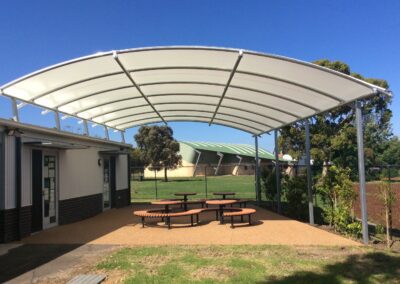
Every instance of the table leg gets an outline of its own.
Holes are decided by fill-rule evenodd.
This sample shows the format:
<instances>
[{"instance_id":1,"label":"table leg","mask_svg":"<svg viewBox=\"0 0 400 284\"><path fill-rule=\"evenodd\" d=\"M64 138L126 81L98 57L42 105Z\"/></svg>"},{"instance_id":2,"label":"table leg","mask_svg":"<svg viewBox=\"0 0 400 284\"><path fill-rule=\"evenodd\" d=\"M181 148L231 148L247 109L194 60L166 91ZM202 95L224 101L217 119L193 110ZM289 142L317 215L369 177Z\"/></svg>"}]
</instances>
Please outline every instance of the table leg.
<instances>
[{"instance_id":1,"label":"table leg","mask_svg":"<svg viewBox=\"0 0 400 284\"><path fill-rule=\"evenodd\" d=\"M223 209L224 205L220 205L220 224L224 224Z\"/></svg>"},{"instance_id":2,"label":"table leg","mask_svg":"<svg viewBox=\"0 0 400 284\"><path fill-rule=\"evenodd\" d=\"M165 213L169 213L169 205L165 205ZM165 225L168 225L168 221L169 217L165 218L164 217Z\"/></svg>"},{"instance_id":3,"label":"table leg","mask_svg":"<svg viewBox=\"0 0 400 284\"><path fill-rule=\"evenodd\" d=\"M187 202L186 204L187 200L188 200L186 194L184 197L184 210L187 211Z\"/></svg>"}]
</instances>

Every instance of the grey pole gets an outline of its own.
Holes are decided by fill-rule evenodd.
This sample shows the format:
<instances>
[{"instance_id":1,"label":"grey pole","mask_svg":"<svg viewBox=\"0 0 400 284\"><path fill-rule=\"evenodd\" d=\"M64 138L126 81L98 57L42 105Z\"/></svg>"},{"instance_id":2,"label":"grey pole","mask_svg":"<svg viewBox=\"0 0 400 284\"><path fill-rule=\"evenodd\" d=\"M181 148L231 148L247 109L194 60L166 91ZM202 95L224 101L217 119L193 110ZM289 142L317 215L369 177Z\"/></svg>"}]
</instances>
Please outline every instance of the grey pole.
<instances>
[{"instance_id":1,"label":"grey pole","mask_svg":"<svg viewBox=\"0 0 400 284\"><path fill-rule=\"evenodd\" d=\"M314 226L314 207L313 203L312 186L312 179L311 164L310 159L311 161L310 150L310 139L309 122L307 118L305 121L306 149L306 157L307 177L307 184L308 194L309 214L309 223Z\"/></svg>"},{"instance_id":2,"label":"grey pole","mask_svg":"<svg viewBox=\"0 0 400 284\"><path fill-rule=\"evenodd\" d=\"M254 136L255 142L255 160L256 164L255 169L255 176L256 174L255 180L256 198L258 203L262 202L261 201L260 181L260 176L259 161L259 157L258 140L258 136L256 135Z\"/></svg>"},{"instance_id":3,"label":"grey pole","mask_svg":"<svg viewBox=\"0 0 400 284\"><path fill-rule=\"evenodd\" d=\"M84 118L83 122L84 130L84 134L88 136L89 136L89 132L87 119L86 121Z\"/></svg>"},{"instance_id":4,"label":"grey pole","mask_svg":"<svg viewBox=\"0 0 400 284\"><path fill-rule=\"evenodd\" d=\"M281 191L280 172L279 156L278 141L278 130L274 130L275 140L275 162L276 180L277 200L277 212L280 213L281 213Z\"/></svg>"},{"instance_id":5,"label":"grey pole","mask_svg":"<svg viewBox=\"0 0 400 284\"><path fill-rule=\"evenodd\" d=\"M108 127L106 126L104 126L105 135L105 139L108 140L110 140Z\"/></svg>"},{"instance_id":6,"label":"grey pole","mask_svg":"<svg viewBox=\"0 0 400 284\"><path fill-rule=\"evenodd\" d=\"M12 104L13 116L13 120L17 122L19 122L19 112L17 102L18 101L14 98L12 98Z\"/></svg>"},{"instance_id":7,"label":"grey pole","mask_svg":"<svg viewBox=\"0 0 400 284\"><path fill-rule=\"evenodd\" d=\"M363 240L364 244L368 244L369 240L368 231L367 208L366 202L365 177L364 151L363 138L363 127L362 108L360 100L355 102L356 114L357 140L358 154L359 181L360 191L361 210L362 224L362 228Z\"/></svg>"},{"instance_id":8,"label":"grey pole","mask_svg":"<svg viewBox=\"0 0 400 284\"><path fill-rule=\"evenodd\" d=\"M60 121L59 112L57 111L54 112L56 126L57 130L61 131L59 130L61 130L61 126Z\"/></svg>"}]
</instances>

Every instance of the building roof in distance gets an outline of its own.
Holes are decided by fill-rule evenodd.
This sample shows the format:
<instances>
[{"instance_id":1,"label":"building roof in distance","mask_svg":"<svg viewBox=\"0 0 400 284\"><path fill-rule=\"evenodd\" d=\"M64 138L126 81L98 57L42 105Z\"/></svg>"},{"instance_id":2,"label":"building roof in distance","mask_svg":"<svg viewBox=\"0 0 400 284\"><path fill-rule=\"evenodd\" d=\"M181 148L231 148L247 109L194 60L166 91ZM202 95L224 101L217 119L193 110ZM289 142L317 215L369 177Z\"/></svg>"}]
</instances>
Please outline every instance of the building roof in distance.
<instances>
[{"instance_id":1,"label":"building roof in distance","mask_svg":"<svg viewBox=\"0 0 400 284\"><path fill-rule=\"evenodd\" d=\"M235 144L225 143L203 142L195 142L179 141L179 142L187 145L197 150L202 151L200 150L219 152L225 154L229 154L238 155L242 156L255 157L255 146L247 144ZM271 160L275 158L274 154L260 147L259 148L259 159L267 159Z\"/></svg>"}]
</instances>

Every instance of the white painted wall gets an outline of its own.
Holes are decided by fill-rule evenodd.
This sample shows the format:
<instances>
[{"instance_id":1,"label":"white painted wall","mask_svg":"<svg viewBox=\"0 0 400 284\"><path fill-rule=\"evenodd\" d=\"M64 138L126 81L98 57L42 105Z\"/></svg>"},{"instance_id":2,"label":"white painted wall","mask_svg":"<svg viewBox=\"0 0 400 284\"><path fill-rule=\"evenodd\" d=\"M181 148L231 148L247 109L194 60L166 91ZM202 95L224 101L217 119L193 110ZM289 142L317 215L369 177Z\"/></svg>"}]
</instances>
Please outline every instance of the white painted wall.
<instances>
[{"instance_id":1,"label":"white painted wall","mask_svg":"<svg viewBox=\"0 0 400 284\"><path fill-rule=\"evenodd\" d=\"M99 149L97 148L88 148L90 149L74 150L64 150L59 152L59 199L62 200L78 197L102 193L103 187L103 175L102 166L98 166L98 160L100 157L98 153Z\"/></svg>"},{"instance_id":2,"label":"white painted wall","mask_svg":"<svg viewBox=\"0 0 400 284\"><path fill-rule=\"evenodd\" d=\"M128 187L128 156L126 155L120 155L116 157L116 190L120 190L127 189Z\"/></svg>"}]
</instances>

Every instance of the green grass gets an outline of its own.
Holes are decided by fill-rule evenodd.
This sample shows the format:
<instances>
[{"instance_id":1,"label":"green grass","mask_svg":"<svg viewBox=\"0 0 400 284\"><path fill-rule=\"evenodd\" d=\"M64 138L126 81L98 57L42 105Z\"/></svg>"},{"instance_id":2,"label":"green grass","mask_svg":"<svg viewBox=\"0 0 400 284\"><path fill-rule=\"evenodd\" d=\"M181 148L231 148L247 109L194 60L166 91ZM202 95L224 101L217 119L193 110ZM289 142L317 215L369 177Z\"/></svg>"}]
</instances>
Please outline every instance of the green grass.
<instances>
[{"instance_id":1,"label":"green grass","mask_svg":"<svg viewBox=\"0 0 400 284\"><path fill-rule=\"evenodd\" d=\"M208 198L213 198L212 192L225 191L236 192L235 198L255 198L254 176L250 175L248 176L215 176L207 177L207 194ZM170 178L168 182L165 182L161 180L157 180L157 199L172 198L176 198L173 193L182 192L195 192L198 194L194 198L206 198L206 185L204 177L186 177L184 178ZM146 180L142 181L131 181L132 197L132 201L147 201L156 199L156 186L154 180Z\"/></svg>"},{"instance_id":2,"label":"green grass","mask_svg":"<svg viewBox=\"0 0 400 284\"><path fill-rule=\"evenodd\" d=\"M307 247L273 246L256 246L244 245L242 246L170 246L125 248L108 257L97 265L96 269L104 271L109 274L113 272L118 272L118 277L123 278L124 283L325 283L399 283L400 275L400 256L367 248Z\"/></svg>"}]
</instances>

